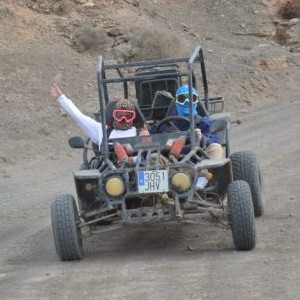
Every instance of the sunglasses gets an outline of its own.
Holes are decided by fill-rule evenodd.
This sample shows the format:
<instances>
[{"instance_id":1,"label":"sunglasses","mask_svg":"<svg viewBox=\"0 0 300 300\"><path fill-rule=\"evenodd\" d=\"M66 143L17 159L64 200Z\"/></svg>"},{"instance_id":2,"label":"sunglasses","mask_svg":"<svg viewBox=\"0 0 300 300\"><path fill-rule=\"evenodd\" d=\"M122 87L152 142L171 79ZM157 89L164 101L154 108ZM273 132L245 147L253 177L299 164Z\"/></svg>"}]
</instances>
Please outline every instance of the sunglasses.
<instances>
[{"instance_id":1,"label":"sunglasses","mask_svg":"<svg viewBox=\"0 0 300 300\"><path fill-rule=\"evenodd\" d=\"M123 120L128 123L133 121L135 119L136 115L135 111L130 110L116 109L113 112L113 117L117 122L121 122Z\"/></svg>"},{"instance_id":2,"label":"sunglasses","mask_svg":"<svg viewBox=\"0 0 300 300\"><path fill-rule=\"evenodd\" d=\"M189 101L189 94L178 94L180 95L176 95L176 102L179 104L184 105L186 101ZM192 99L193 103L199 102L198 101L198 95L194 94L192 94Z\"/></svg>"}]
</instances>

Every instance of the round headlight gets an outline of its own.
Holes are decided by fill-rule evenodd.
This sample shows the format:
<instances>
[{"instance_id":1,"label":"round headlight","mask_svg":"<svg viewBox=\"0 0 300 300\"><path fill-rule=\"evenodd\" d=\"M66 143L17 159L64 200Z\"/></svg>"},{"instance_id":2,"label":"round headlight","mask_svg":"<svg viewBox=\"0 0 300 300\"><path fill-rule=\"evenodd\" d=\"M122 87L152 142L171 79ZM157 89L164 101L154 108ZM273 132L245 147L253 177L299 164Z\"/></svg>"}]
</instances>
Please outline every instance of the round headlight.
<instances>
[{"instance_id":1,"label":"round headlight","mask_svg":"<svg viewBox=\"0 0 300 300\"><path fill-rule=\"evenodd\" d=\"M125 189L125 185L123 180L119 177L113 177L109 179L108 179L105 185L105 189L108 195L114 197L120 196L124 193Z\"/></svg>"},{"instance_id":2,"label":"round headlight","mask_svg":"<svg viewBox=\"0 0 300 300\"><path fill-rule=\"evenodd\" d=\"M180 192L183 192L189 189L191 185L191 180L189 176L187 174L180 172L181 173L177 173L172 177L171 182L175 189Z\"/></svg>"}]
</instances>

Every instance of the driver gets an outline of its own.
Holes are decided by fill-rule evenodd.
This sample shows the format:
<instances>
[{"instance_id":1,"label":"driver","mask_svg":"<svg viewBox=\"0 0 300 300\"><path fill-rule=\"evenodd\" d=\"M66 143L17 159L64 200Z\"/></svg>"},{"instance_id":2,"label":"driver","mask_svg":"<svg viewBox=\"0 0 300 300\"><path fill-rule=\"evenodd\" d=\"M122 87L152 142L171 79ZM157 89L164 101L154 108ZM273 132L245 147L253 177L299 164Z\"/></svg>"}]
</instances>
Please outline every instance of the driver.
<instances>
[{"instance_id":1,"label":"driver","mask_svg":"<svg viewBox=\"0 0 300 300\"><path fill-rule=\"evenodd\" d=\"M112 115L114 120L113 123L113 128L108 128L108 134L110 139L126 137L132 137L138 135L148 135L149 133L146 126L139 130L132 124L134 120L136 115L134 104L130 101L126 99L118 100L115 106ZM54 82L51 86L50 92L51 96L55 97L60 105L74 120L91 140L100 147L102 142L102 124L90 117L85 115L75 106L73 102L64 95L58 85Z\"/></svg>"},{"instance_id":2,"label":"driver","mask_svg":"<svg viewBox=\"0 0 300 300\"><path fill-rule=\"evenodd\" d=\"M206 153L212 158L217 159L224 158L224 152L220 143L220 137L218 133L210 134L210 128L213 122L211 118L207 116L202 117L198 114L197 110L197 106L199 101L199 96L196 89L192 87L192 99L193 103L192 110L195 122L195 132L197 136L200 141L200 146L205 148ZM170 112L170 116L176 116L189 117L190 112L189 99L189 88L187 84L179 87L176 91L175 100L175 104L174 109ZM178 121L174 121L175 124L180 130L185 131L188 129L186 123Z\"/></svg>"}]
</instances>

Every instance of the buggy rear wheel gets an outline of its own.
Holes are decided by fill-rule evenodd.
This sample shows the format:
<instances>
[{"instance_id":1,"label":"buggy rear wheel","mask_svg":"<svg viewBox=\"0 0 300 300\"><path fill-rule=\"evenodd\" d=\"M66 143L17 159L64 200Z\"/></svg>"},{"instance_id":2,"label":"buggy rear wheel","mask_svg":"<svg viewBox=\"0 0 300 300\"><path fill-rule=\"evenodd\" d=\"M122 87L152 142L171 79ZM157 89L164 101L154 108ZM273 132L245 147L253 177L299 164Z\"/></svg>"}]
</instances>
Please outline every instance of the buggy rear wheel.
<instances>
[{"instance_id":1,"label":"buggy rear wheel","mask_svg":"<svg viewBox=\"0 0 300 300\"><path fill-rule=\"evenodd\" d=\"M72 195L68 194L63 194L57 196L51 205L51 215L53 234L56 250L57 254L63 262L64 261L79 260L83 258L83 245L81 233L79 226L79 217L77 209L76 204Z\"/></svg>"},{"instance_id":2,"label":"buggy rear wheel","mask_svg":"<svg viewBox=\"0 0 300 300\"><path fill-rule=\"evenodd\" d=\"M248 184L245 181L239 180L230 183L228 187L228 199L230 211L230 217L232 234L235 246L239 250L251 250L255 245L256 238L255 221L252 199L251 198L251 192Z\"/></svg>"},{"instance_id":3,"label":"buggy rear wheel","mask_svg":"<svg viewBox=\"0 0 300 300\"><path fill-rule=\"evenodd\" d=\"M244 180L249 184L251 192L255 216L257 217L262 215L264 211L264 202L262 194L262 180L258 158L256 154L252 152L248 151L240 152L233 153L230 157L232 163L233 175L233 180Z\"/></svg>"}]
</instances>

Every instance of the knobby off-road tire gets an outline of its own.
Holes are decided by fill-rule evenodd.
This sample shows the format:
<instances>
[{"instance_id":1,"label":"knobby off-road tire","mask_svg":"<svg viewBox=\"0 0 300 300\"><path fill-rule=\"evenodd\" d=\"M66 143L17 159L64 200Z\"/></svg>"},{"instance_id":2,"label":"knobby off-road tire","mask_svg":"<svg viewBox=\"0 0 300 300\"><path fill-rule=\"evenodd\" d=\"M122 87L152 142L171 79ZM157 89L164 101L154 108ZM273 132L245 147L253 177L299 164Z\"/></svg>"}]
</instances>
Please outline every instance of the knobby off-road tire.
<instances>
[{"instance_id":1,"label":"knobby off-road tire","mask_svg":"<svg viewBox=\"0 0 300 300\"><path fill-rule=\"evenodd\" d=\"M262 194L262 181L259 163L257 155L255 153L248 151L243 152L239 152L233 153L230 157L232 163L233 175L233 180L243 180L247 182L250 187L254 209L255 216L257 217L262 215L264 211L264 202Z\"/></svg>"},{"instance_id":2,"label":"knobby off-road tire","mask_svg":"<svg viewBox=\"0 0 300 300\"><path fill-rule=\"evenodd\" d=\"M81 233L79 227L79 217L77 209L76 204L72 195L67 194L63 194L57 196L51 205L51 216L53 233L56 250L58 255L62 261L66 261L79 260L83 258L83 245Z\"/></svg>"},{"instance_id":3,"label":"knobby off-road tire","mask_svg":"<svg viewBox=\"0 0 300 300\"><path fill-rule=\"evenodd\" d=\"M241 180L230 182L228 189L228 194L227 194L230 211L230 217L232 234L235 246L239 250L251 250L255 245L256 241L256 237L255 220L252 200L251 197L251 192L248 183Z\"/></svg>"}]
</instances>

